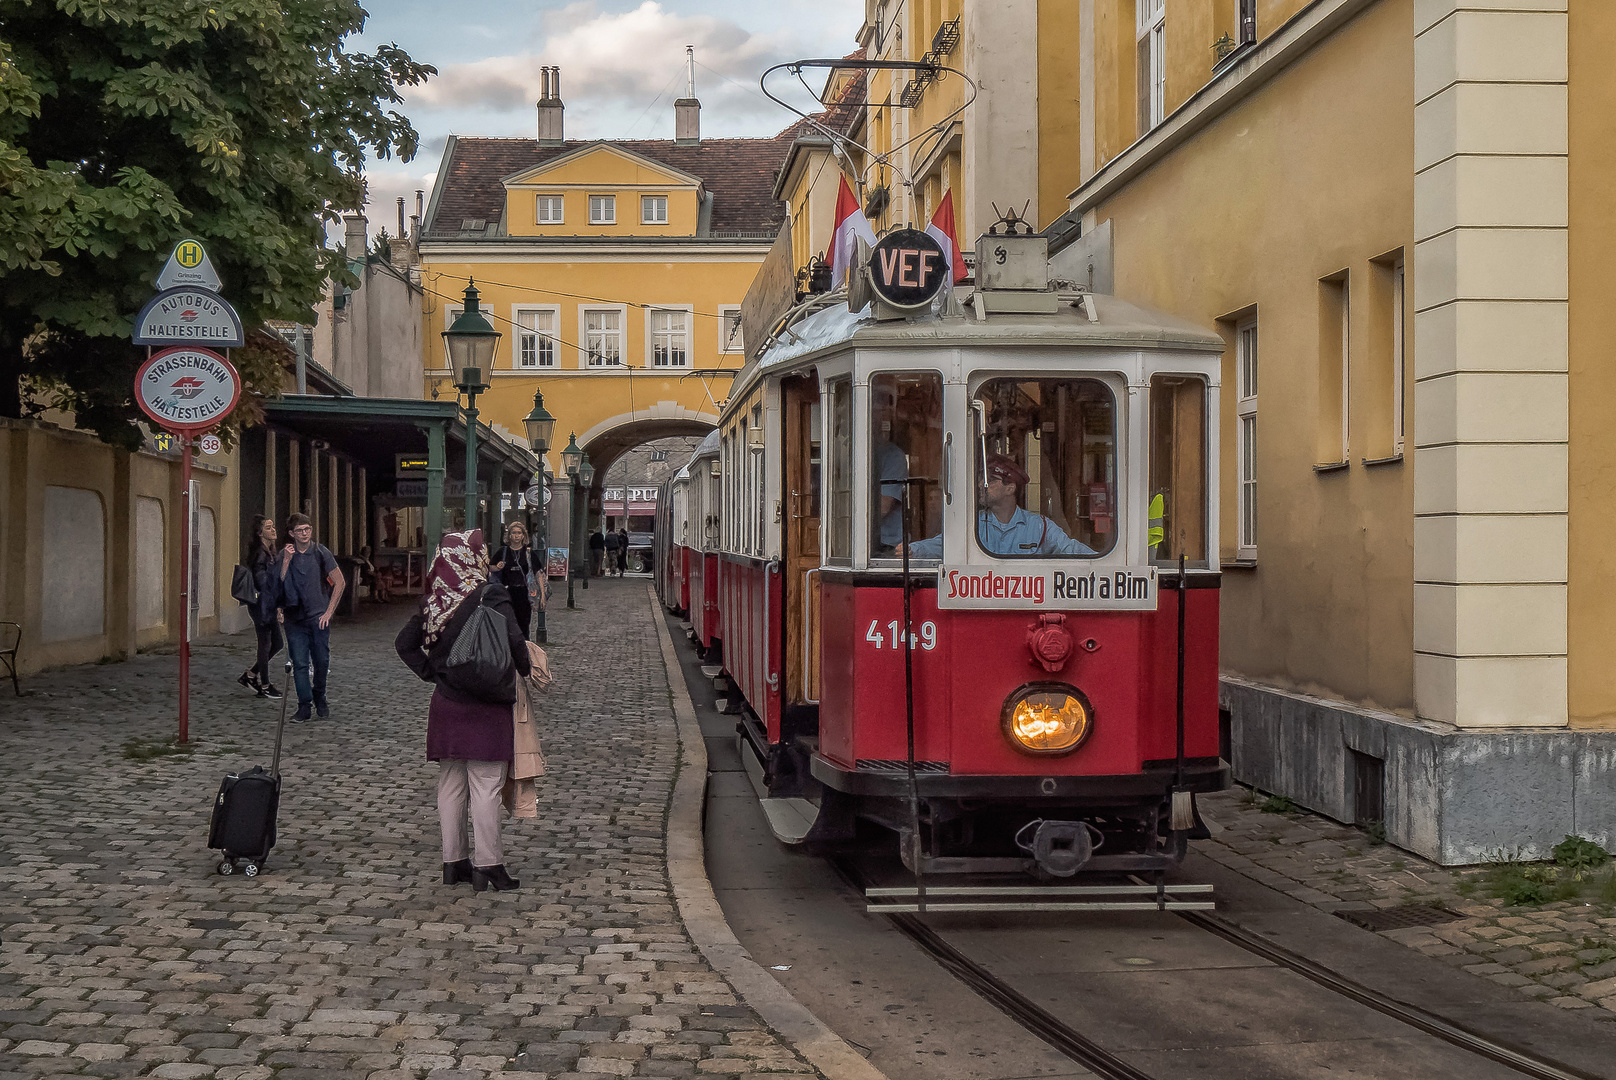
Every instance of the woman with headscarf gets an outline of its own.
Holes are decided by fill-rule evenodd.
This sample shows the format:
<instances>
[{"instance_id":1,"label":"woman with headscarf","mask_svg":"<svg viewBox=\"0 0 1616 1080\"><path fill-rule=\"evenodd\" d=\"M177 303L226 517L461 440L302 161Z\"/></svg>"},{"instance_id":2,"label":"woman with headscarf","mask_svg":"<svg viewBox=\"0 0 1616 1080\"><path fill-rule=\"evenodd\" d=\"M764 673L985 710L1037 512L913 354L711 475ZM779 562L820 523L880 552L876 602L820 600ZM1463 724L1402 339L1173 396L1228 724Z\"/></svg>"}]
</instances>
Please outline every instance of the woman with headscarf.
<instances>
[{"instance_id":1,"label":"woman with headscarf","mask_svg":"<svg viewBox=\"0 0 1616 1080\"><path fill-rule=\"evenodd\" d=\"M480 530L444 534L427 579L420 612L403 627L394 644L401 658L421 678L436 684L427 715L427 757L440 763L437 792L442 836L444 884L472 883L475 891L516 889L520 883L505 871L500 832L501 794L513 753L513 712L517 674L525 678L531 670L530 656L505 587L490 579L488 553ZM466 624L480 605L502 615L515 671L505 693L474 695L447 683L448 655ZM472 857L468 858L466 835L468 809L474 843Z\"/></svg>"}]
</instances>

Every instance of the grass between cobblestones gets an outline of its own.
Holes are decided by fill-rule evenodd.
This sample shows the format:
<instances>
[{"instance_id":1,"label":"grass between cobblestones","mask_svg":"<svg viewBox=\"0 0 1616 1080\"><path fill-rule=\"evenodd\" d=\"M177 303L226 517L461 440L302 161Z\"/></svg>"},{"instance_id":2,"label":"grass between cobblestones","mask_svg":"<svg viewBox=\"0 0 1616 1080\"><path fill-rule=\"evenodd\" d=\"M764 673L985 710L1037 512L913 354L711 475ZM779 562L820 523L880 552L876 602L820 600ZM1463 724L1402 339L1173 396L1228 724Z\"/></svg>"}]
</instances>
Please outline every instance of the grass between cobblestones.
<instances>
[{"instance_id":1,"label":"grass between cobblestones","mask_svg":"<svg viewBox=\"0 0 1616 1080\"><path fill-rule=\"evenodd\" d=\"M458 1080L505 1074L588 1080L611 1076L740 1078L814 1071L744 1006L689 941L672 902L664 855L669 800L678 765L670 695L642 581L593 583L579 611L548 613L558 690L544 700L541 727L549 772L541 783L539 819L505 823L506 861L523 888L502 895L441 886L434 764L423 761L426 702L431 691L398 662L390 644L409 607L371 608L333 631L332 720L287 726L279 845L260 878L220 877L205 845L209 808L222 773L269 760L278 703L253 697L234 681L252 657L247 639L195 650L191 752L173 748L176 657L149 653L125 663L66 669L26 680L27 697L0 699L0 1058L0 1080L72 1075L267 1080Z\"/></svg>"},{"instance_id":2,"label":"grass between cobblestones","mask_svg":"<svg viewBox=\"0 0 1616 1080\"><path fill-rule=\"evenodd\" d=\"M1461 917L1448 922L1381 931L1381 935L1475 974L1563 1008L1592 1010L1594 1018L1616 1022L1616 872L1601 860L1594 845L1564 844L1566 867L1550 863L1524 863L1503 852L1482 866L1445 868L1391 846L1375 844L1372 835L1293 806L1281 806L1248 789L1238 788L1201 799L1202 814L1216 825L1213 841L1200 843L1195 850L1228 867L1325 911L1350 912L1418 904L1443 907Z\"/></svg>"}]
</instances>

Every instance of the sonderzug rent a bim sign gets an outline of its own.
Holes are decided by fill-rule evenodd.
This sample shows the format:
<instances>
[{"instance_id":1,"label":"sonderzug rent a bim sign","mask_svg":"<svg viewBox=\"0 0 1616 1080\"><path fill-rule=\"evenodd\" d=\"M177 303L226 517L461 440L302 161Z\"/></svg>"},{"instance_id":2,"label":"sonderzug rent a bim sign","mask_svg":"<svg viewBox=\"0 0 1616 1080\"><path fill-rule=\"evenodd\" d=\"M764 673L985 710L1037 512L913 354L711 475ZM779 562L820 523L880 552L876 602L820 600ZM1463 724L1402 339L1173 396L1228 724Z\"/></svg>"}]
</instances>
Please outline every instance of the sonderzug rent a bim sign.
<instances>
[{"instance_id":1,"label":"sonderzug rent a bim sign","mask_svg":"<svg viewBox=\"0 0 1616 1080\"><path fill-rule=\"evenodd\" d=\"M195 287L180 287L161 292L142 309L135 321L134 344L155 346L188 344L215 347L240 347L244 345L244 334L241 321L232 306L215 293Z\"/></svg>"}]
</instances>

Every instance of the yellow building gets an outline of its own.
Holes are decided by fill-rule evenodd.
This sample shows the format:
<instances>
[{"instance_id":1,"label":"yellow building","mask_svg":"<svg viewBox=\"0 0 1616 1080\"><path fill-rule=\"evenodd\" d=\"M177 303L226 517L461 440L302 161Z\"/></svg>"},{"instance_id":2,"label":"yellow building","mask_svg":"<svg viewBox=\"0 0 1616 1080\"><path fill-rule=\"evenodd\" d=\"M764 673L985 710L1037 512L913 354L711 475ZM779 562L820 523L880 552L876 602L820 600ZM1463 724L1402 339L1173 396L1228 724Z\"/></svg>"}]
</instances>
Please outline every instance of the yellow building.
<instances>
[{"instance_id":1,"label":"yellow building","mask_svg":"<svg viewBox=\"0 0 1616 1080\"><path fill-rule=\"evenodd\" d=\"M425 297L424 368L429 396L456 394L440 336L458 315L468 278L475 279L483 311L503 334L488 392L477 401L484 420L519 433L538 389L557 421L556 442L574 433L596 468L595 506L606 469L624 450L651 439L709 431L743 357L739 307L785 216L772 192L790 139L701 139L698 103L691 93L677 101L675 140L569 141L563 138L558 72L547 71L536 139L450 137L418 246ZM550 454L551 471L560 472L559 445Z\"/></svg>"},{"instance_id":2,"label":"yellow building","mask_svg":"<svg viewBox=\"0 0 1616 1080\"><path fill-rule=\"evenodd\" d=\"M1503 848L1538 857L1568 832L1616 845L1616 803L1601 794L1616 777L1616 703L1610 482L1616 439L1602 415L1610 396L1607 236L1616 231L1614 152L1599 132L1616 96L1616 76L1602 60L1616 34L1616 3L1588 0L1025 0L989 5L963 0L869 0L859 38L873 58L935 58L972 76L977 101L939 131L963 84L946 76L917 87L912 72L871 71L869 126L870 173L897 177L876 225L925 220L941 187L956 187L966 247L991 219L988 203L1021 208L1049 235L1057 274L1219 328L1227 341L1220 402L1224 698L1236 777L1347 821L1382 820L1392 841L1448 863L1474 861ZM938 27L960 19L958 44L933 50Z\"/></svg>"}]
</instances>

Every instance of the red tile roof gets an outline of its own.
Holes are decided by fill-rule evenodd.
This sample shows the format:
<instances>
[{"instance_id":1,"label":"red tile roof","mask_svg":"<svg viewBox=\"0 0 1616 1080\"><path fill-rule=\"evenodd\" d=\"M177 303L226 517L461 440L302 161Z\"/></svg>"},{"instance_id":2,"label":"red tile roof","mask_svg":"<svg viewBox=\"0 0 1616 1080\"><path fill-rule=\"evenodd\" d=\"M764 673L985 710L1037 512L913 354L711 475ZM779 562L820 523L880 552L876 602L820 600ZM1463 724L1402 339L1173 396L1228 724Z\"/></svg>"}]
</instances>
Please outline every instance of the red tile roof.
<instances>
[{"instance_id":1,"label":"red tile roof","mask_svg":"<svg viewBox=\"0 0 1616 1080\"><path fill-rule=\"evenodd\" d=\"M468 235L492 236L505 208L504 178L597 143L619 147L700 178L712 203L709 234L714 237L748 236L762 239L776 236L784 220L785 208L771 197L776 175L793 140L787 132L768 139L703 139L698 145L680 145L670 140L615 140L569 141L559 146L539 146L537 139L455 137L450 156L439 175L435 210L425 228L427 240L468 237L461 227L466 220L484 220L487 231Z\"/></svg>"}]
</instances>

